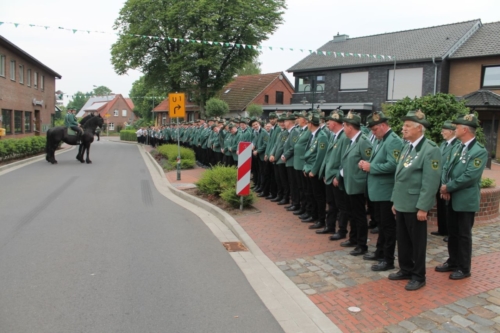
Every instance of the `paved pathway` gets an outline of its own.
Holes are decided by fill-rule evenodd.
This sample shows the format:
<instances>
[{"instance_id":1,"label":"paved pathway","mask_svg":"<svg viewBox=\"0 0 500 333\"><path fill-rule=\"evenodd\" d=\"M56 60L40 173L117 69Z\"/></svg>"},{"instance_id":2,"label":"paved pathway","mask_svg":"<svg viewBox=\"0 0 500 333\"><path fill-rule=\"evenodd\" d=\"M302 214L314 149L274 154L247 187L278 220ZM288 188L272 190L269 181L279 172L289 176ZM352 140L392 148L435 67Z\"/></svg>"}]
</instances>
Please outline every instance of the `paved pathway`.
<instances>
[{"instance_id":1,"label":"paved pathway","mask_svg":"<svg viewBox=\"0 0 500 333\"><path fill-rule=\"evenodd\" d=\"M471 278L459 281L450 280L447 273L436 273L433 268L447 259L447 248L441 237L429 236L427 248L427 286L415 292L404 291L405 281L391 281L387 279L388 274L395 271L381 272L372 272L369 267L374 263L348 255L349 249L340 247L339 242L328 241L328 236L316 234L307 228L309 224L301 223L299 219L279 206L259 197L254 205L260 212L233 216L258 246L310 299L335 324L344 332L500 332L500 241L500 218L485 224L477 225L473 231L473 269ZM176 181L176 171L166 173L167 179L178 188L198 180L204 169L197 169L182 171L182 181ZM492 170L485 170L484 176L494 178L500 185L500 165L493 165ZM377 235L369 234L369 249L374 251ZM359 308L360 312L350 312L350 307ZM430 223L429 232L435 230L436 226Z\"/></svg>"}]
</instances>

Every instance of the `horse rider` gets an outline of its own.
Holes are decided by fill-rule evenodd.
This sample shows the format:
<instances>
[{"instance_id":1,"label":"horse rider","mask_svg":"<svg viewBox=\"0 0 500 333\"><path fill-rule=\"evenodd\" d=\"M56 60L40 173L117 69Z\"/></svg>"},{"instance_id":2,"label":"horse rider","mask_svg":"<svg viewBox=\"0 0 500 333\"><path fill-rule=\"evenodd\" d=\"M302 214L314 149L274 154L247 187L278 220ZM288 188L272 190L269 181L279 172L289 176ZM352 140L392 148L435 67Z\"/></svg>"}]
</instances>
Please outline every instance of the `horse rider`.
<instances>
[{"instance_id":1,"label":"horse rider","mask_svg":"<svg viewBox=\"0 0 500 333\"><path fill-rule=\"evenodd\" d=\"M83 133L83 131L80 126L80 125L77 121L75 114L76 110L74 109L68 109L68 113L66 114L65 121L64 120L65 127L70 128L76 132L77 132L77 140L76 144L79 145L81 142L81 137Z\"/></svg>"}]
</instances>

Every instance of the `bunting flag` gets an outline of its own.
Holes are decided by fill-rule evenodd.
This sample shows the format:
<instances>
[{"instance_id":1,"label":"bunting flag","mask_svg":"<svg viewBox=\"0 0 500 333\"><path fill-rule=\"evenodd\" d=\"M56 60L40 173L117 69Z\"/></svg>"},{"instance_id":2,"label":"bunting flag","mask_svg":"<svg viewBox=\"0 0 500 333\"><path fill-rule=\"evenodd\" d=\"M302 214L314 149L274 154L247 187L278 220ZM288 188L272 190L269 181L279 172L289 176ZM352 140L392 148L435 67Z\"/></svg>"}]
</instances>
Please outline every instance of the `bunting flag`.
<instances>
[{"instance_id":1,"label":"bunting flag","mask_svg":"<svg viewBox=\"0 0 500 333\"><path fill-rule=\"evenodd\" d=\"M234 47L242 49L268 50L273 51L273 48L278 48L282 51L288 51L292 52L299 51L301 52L308 51L310 55L314 54L317 55L339 57L353 57L374 59L381 60L395 60L394 56L371 54L344 52L313 50L280 47L259 45L253 45L237 43L189 39L171 37L169 36L165 37L131 34L127 35L131 37L136 37L144 39L157 40L165 40L183 43L215 45L225 47ZM25 25L34 28L54 29L68 31L74 34L81 32L89 34L91 33L110 34L120 36L120 34L115 32L96 31L76 29L61 27L53 28L49 26L45 26L33 24L26 24L11 22L0 21L0 25L7 24L13 25L16 27Z\"/></svg>"}]
</instances>

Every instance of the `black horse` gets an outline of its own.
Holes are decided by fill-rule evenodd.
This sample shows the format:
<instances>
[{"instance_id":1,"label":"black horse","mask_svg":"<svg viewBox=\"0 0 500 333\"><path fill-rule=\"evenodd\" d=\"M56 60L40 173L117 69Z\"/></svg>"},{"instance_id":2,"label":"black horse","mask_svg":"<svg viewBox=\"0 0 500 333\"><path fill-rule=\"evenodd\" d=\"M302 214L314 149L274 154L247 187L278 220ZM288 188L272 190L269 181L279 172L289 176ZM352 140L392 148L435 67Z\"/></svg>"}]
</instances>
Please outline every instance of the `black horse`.
<instances>
[{"instance_id":1,"label":"black horse","mask_svg":"<svg viewBox=\"0 0 500 333\"><path fill-rule=\"evenodd\" d=\"M81 137L81 142L76 159L83 163L93 163L89 158L89 152L91 143L94 141L94 134L97 127L102 128L104 120L101 116L88 115L79 122L84 131ZM60 143L62 141L70 145L77 145L77 135L68 135L68 129L65 127L55 127L48 130L46 137L46 160L55 165L57 162L54 154ZM86 161L83 157L86 151Z\"/></svg>"}]
</instances>

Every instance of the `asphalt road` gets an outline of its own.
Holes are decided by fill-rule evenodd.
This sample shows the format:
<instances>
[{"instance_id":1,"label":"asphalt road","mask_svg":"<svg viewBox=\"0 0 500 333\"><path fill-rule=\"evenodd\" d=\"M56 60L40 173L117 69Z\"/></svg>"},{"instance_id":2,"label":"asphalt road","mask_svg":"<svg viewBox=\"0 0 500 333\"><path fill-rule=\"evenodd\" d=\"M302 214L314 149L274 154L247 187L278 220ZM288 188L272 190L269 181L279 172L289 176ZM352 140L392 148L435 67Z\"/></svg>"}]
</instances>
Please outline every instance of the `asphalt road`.
<instances>
[{"instance_id":1,"label":"asphalt road","mask_svg":"<svg viewBox=\"0 0 500 333\"><path fill-rule=\"evenodd\" d=\"M0 332L100 332L282 332L281 328L253 290L229 254L200 219L185 209L171 202L156 191L137 146L104 141L92 144L90 158L94 163L89 165L76 162L76 150L57 155L58 165L51 165L44 160L23 167L0 176Z\"/></svg>"}]
</instances>

